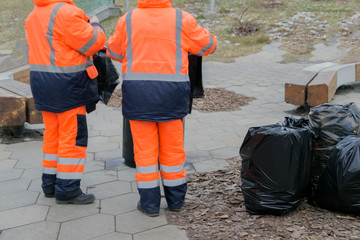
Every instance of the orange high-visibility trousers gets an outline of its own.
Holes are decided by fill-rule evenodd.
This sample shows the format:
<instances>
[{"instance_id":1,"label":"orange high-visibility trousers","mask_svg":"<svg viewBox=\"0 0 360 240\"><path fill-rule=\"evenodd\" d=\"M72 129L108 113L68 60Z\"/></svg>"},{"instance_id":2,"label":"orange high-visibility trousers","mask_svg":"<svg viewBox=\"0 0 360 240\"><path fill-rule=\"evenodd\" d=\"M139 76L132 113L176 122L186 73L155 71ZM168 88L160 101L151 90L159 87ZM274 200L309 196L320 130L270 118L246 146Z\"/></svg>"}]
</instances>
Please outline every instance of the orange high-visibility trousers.
<instances>
[{"instance_id":1,"label":"orange high-visibility trousers","mask_svg":"<svg viewBox=\"0 0 360 240\"><path fill-rule=\"evenodd\" d=\"M55 194L57 199L69 199L81 194L80 186L80 182L84 167L86 156L85 150L86 151L88 136L86 118L86 109L84 105L61 113L55 113L42 111L43 119L45 126L43 149L43 167L44 167L42 179L43 181L42 186L45 194Z\"/></svg>"},{"instance_id":2,"label":"orange high-visibility trousers","mask_svg":"<svg viewBox=\"0 0 360 240\"><path fill-rule=\"evenodd\" d=\"M165 195L169 208L179 208L184 202L187 187L186 182L186 175L184 166L185 162L184 138L183 121L180 119L164 122L157 122L130 120L130 125L133 138L136 169L136 177L137 185L140 195L140 202L147 212L158 212L160 205L160 190L159 171L161 176L164 189Z\"/></svg>"}]
</instances>

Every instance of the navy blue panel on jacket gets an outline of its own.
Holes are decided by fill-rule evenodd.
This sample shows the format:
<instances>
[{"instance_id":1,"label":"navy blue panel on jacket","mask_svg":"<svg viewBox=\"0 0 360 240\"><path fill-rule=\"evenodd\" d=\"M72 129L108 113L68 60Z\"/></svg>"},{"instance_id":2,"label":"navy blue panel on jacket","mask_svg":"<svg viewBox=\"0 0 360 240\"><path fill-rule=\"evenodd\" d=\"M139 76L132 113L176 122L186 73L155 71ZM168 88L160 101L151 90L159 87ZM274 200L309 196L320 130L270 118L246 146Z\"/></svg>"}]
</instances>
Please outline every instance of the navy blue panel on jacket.
<instances>
[{"instance_id":1,"label":"navy blue panel on jacket","mask_svg":"<svg viewBox=\"0 0 360 240\"><path fill-rule=\"evenodd\" d=\"M96 102L99 98L96 79L91 80L88 76L86 71L82 71L74 73L54 73L48 72L30 71L30 80L31 88L35 104L36 110L58 113L66 111L77 107Z\"/></svg>"},{"instance_id":2,"label":"navy blue panel on jacket","mask_svg":"<svg viewBox=\"0 0 360 240\"><path fill-rule=\"evenodd\" d=\"M186 116L189 112L190 90L190 82L179 82L135 80L124 80L122 86L122 91L123 95L122 106L123 116L131 120L138 120L159 122L180 119Z\"/></svg>"}]
</instances>

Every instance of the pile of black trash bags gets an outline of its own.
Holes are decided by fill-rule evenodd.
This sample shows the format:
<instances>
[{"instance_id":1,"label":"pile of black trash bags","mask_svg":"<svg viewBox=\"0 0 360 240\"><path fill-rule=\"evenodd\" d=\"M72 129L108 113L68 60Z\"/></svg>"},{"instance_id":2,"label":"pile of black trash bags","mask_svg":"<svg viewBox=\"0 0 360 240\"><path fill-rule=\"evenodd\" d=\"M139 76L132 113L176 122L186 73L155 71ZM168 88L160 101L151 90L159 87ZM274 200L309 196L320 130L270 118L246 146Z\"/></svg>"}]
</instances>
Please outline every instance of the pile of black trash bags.
<instances>
[{"instance_id":1,"label":"pile of black trash bags","mask_svg":"<svg viewBox=\"0 0 360 240\"><path fill-rule=\"evenodd\" d=\"M250 128L240 148L240 155L242 159L242 168L241 173L242 187L246 210L251 214L264 215L262 214L282 215L294 210L305 198L314 206L349 214L360 215L360 108L353 103L343 105L333 104L324 104L311 108L308 117L296 118L289 116L282 123Z\"/></svg>"}]
</instances>

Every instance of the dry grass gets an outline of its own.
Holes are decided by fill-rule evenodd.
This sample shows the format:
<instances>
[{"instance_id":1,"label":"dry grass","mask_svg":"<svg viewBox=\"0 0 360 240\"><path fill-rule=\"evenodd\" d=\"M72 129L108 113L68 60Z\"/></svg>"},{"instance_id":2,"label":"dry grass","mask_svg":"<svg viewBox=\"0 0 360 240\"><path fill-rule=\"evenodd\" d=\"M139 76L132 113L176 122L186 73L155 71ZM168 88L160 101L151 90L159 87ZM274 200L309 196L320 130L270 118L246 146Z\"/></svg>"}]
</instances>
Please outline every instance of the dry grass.
<instances>
[{"instance_id":1,"label":"dry grass","mask_svg":"<svg viewBox=\"0 0 360 240\"><path fill-rule=\"evenodd\" d=\"M231 62L237 57L259 52L263 46L273 41L282 41L281 49L286 49L285 60L290 61L305 60L309 58L315 44L321 43L326 44L330 41L341 41L341 47L352 49L349 54L354 54L347 61L355 58L358 52L355 48L360 44L357 35L360 30L360 17L354 19L360 6L360 1L354 0L216 0L216 14L209 14L209 0L173 0L173 5L191 13L197 20L199 24L209 29L219 40L216 53L204 59L218 61ZM9 1L1 0L0 5L0 50L16 50L17 43L25 40L23 24L26 17L33 7L32 0L13 0ZM257 30L245 36L238 35L236 29L247 23L257 25ZM118 17L113 17L101 22L105 27L108 37L113 33ZM125 9L125 0L116 0L115 3ZM130 9L137 7L137 1L130 0Z\"/></svg>"}]
</instances>

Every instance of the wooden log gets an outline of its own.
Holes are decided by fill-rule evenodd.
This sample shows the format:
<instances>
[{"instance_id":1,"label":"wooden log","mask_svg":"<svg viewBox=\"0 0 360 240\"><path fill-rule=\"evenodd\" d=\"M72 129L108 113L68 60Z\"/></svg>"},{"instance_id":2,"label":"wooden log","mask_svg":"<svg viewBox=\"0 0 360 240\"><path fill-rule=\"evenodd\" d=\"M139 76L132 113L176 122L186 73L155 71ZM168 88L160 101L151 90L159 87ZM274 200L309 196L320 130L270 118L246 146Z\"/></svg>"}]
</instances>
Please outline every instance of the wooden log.
<instances>
[{"instance_id":1,"label":"wooden log","mask_svg":"<svg viewBox=\"0 0 360 240\"><path fill-rule=\"evenodd\" d=\"M356 77L355 81L360 81L360 64L356 64Z\"/></svg>"},{"instance_id":2,"label":"wooden log","mask_svg":"<svg viewBox=\"0 0 360 240\"><path fill-rule=\"evenodd\" d=\"M30 123L31 124L36 124L43 123L42 115L41 112L36 110L33 98L31 91L30 86L24 83L12 80L3 80L1 81L0 82L0 88L2 88L21 96L26 100L26 122Z\"/></svg>"},{"instance_id":3,"label":"wooden log","mask_svg":"<svg viewBox=\"0 0 360 240\"><path fill-rule=\"evenodd\" d=\"M318 73L318 74L309 84L307 88L307 104L310 106L316 106L321 104L330 102L332 98L336 91L338 83L337 82L337 71L322 71Z\"/></svg>"},{"instance_id":4,"label":"wooden log","mask_svg":"<svg viewBox=\"0 0 360 240\"><path fill-rule=\"evenodd\" d=\"M20 126L24 124L26 120L26 100L25 98L14 93L8 91L2 88L0 88L0 127L9 127Z\"/></svg>"},{"instance_id":5,"label":"wooden log","mask_svg":"<svg viewBox=\"0 0 360 240\"><path fill-rule=\"evenodd\" d=\"M30 85L30 68L28 67L23 67L19 69L15 72L14 72L13 76L14 80Z\"/></svg>"},{"instance_id":6,"label":"wooden log","mask_svg":"<svg viewBox=\"0 0 360 240\"><path fill-rule=\"evenodd\" d=\"M317 72L314 72L304 71L301 76L294 81L289 83L285 83L285 102L288 103L299 106L304 106L306 103L307 88L308 84L312 81L317 74Z\"/></svg>"}]
</instances>

